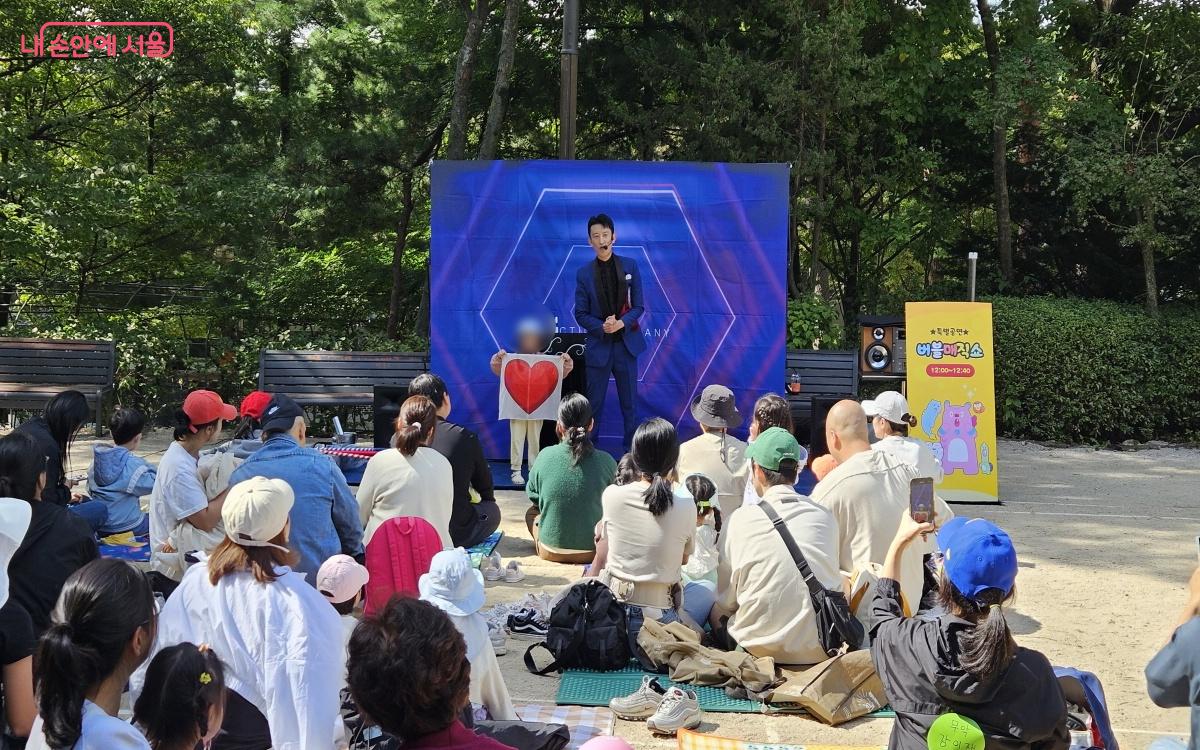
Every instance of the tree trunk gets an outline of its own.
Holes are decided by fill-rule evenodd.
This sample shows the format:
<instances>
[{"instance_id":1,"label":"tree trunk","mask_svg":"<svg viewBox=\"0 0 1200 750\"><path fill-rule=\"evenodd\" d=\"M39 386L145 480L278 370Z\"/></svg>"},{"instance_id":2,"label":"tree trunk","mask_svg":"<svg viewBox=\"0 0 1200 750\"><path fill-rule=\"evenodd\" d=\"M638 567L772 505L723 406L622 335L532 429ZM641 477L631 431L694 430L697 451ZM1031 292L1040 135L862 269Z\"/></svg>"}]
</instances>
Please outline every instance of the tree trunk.
<instances>
[{"instance_id":1,"label":"tree trunk","mask_svg":"<svg viewBox=\"0 0 1200 750\"><path fill-rule=\"evenodd\" d=\"M411 216L413 211L413 175L411 171L405 173L402 179L401 205L401 213L397 223L396 236L393 247L392 270L392 287L390 296L386 335L392 340L399 339L399 317L403 280L403 264L406 248Z\"/></svg>"},{"instance_id":2,"label":"tree trunk","mask_svg":"<svg viewBox=\"0 0 1200 750\"><path fill-rule=\"evenodd\" d=\"M820 252L823 230L822 214L825 210L824 203L826 195L825 152L827 125L827 113L822 112L820 123L818 149L818 156L821 160L821 166L817 173L816 188L818 207L813 219L810 231L810 241L811 253L809 275L809 283L813 291L817 290L820 272Z\"/></svg>"},{"instance_id":3,"label":"tree trunk","mask_svg":"<svg viewBox=\"0 0 1200 750\"><path fill-rule=\"evenodd\" d=\"M989 0L976 0L982 26L986 55L989 67L989 91L993 108L992 144L993 148L992 162L997 228L997 246L1002 278L1006 284L1013 282L1013 257L1011 223L1007 178L1007 146L1006 135L1007 127L1001 115L998 91L998 75L1000 60L998 35Z\"/></svg>"},{"instance_id":4,"label":"tree trunk","mask_svg":"<svg viewBox=\"0 0 1200 750\"><path fill-rule=\"evenodd\" d=\"M488 0L475 0L474 10L464 5L467 17L467 24L457 60L449 125L449 139L446 155L449 160L460 160L465 158L466 148L466 129L469 112L470 87L476 62L478 48L489 6Z\"/></svg>"},{"instance_id":5,"label":"tree trunk","mask_svg":"<svg viewBox=\"0 0 1200 750\"><path fill-rule=\"evenodd\" d=\"M1138 221L1142 226L1141 238L1138 244L1141 252L1143 275L1146 295L1145 302L1145 309L1147 314L1152 317L1158 317L1158 290L1156 277L1154 244L1151 238L1153 234L1155 221L1155 214L1152 206L1137 212Z\"/></svg>"},{"instance_id":6,"label":"tree trunk","mask_svg":"<svg viewBox=\"0 0 1200 750\"><path fill-rule=\"evenodd\" d=\"M520 10L522 0L505 0L505 8L500 50L498 58L496 74L485 129L482 136L478 156L479 160L491 160L495 158L499 136L502 128L504 114L509 94L510 77L513 67Z\"/></svg>"}]
</instances>

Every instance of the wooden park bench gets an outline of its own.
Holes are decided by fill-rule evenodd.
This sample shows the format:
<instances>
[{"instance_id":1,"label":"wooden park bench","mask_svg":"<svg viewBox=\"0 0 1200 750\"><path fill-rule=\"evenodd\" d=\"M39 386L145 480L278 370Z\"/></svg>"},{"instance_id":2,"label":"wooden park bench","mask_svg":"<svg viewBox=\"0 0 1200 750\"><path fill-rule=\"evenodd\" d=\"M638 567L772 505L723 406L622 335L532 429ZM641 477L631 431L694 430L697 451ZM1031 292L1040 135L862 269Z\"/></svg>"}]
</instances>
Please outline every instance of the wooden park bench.
<instances>
[{"instance_id":1,"label":"wooden park bench","mask_svg":"<svg viewBox=\"0 0 1200 750\"><path fill-rule=\"evenodd\" d=\"M114 386L115 352L113 341L55 340L0 337L0 409L40 409L55 395L68 390L75 390L83 393L96 416L96 435L102 435L104 397Z\"/></svg>"},{"instance_id":2,"label":"wooden park bench","mask_svg":"<svg viewBox=\"0 0 1200 750\"><path fill-rule=\"evenodd\" d=\"M286 394L303 406L370 406L373 401L373 390L375 385L407 386L411 380L429 369L428 353L386 352L284 351L263 349L260 353L258 388L266 392Z\"/></svg>"},{"instance_id":3,"label":"wooden park bench","mask_svg":"<svg viewBox=\"0 0 1200 750\"><path fill-rule=\"evenodd\" d=\"M857 399L860 376L859 351L826 350L788 350L786 356L787 375L796 370L800 374L801 389L799 394L786 393L791 409L797 436L803 442L808 442L813 450L824 452L824 414L835 401L847 398Z\"/></svg>"}]
</instances>

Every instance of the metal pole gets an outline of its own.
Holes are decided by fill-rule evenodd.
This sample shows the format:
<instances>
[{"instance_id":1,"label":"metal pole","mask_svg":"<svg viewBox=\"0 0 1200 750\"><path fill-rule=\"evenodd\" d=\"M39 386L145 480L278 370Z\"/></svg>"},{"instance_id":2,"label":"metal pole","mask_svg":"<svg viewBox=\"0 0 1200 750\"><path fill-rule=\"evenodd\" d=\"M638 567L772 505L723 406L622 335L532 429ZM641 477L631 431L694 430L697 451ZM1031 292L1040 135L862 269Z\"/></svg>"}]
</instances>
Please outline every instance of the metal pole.
<instances>
[{"instance_id":1,"label":"metal pole","mask_svg":"<svg viewBox=\"0 0 1200 750\"><path fill-rule=\"evenodd\" d=\"M976 298L976 269L978 257L978 252L969 252L968 257L968 279L969 301L974 302Z\"/></svg>"},{"instance_id":2,"label":"metal pole","mask_svg":"<svg viewBox=\"0 0 1200 750\"><path fill-rule=\"evenodd\" d=\"M564 0L563 9L563 29L560 72L560 88L559 159L575 159L575 151L577 88L578 66L579 0Z\"/></svg>"}]
</instances>

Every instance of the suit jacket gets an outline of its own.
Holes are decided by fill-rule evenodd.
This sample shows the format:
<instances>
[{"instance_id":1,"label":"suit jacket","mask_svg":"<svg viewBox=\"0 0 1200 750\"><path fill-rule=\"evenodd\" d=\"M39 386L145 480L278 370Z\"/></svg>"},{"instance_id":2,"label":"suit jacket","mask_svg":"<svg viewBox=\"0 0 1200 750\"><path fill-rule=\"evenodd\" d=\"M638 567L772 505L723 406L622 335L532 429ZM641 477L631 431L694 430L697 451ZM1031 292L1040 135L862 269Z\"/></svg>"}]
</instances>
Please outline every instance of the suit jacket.
<instances>
[{"instance_id":1,"label":"suit jacket","mask_svg":"<svg viewBox=\"0 0 1200 750\"><path fill-rule=\"evenodd\" d=\"M622 344L633 357L639 356L647 347L643 332L631 329L644 312L642 276L638 265L634 259L614 254L618 284L618 296L622 303L628 298L632 307L620 318L625 324L620 341L610 341L603 332L604 313L597 287L598 265L595 260L583 265L576 273L575 312L576 321L585 331L586 358L590 360L594 354L598 360L605 361L611 353L613 345Z\"/></svg>"}]
</instances>

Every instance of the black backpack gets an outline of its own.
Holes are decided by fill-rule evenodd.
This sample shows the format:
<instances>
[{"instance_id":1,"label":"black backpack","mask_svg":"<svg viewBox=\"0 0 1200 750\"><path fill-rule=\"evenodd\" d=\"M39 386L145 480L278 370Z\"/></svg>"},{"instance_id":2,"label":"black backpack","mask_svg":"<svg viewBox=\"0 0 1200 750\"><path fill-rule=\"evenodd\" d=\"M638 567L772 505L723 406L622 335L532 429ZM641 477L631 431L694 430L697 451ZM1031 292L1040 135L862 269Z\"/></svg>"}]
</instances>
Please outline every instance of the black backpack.
<instances>
[{"instance_id":1,"label":"black backpack","mask_svg":"<svg viewBox=\"0 0 1200 750\"><path fill-rule=\"evenodd\" d=\"M631 658L625 609L606 586L597 579L590 580L573 585L566 595L553 609L549 618L546 641L529 647L524 657L527 668L533 674L542 675L571 668L611 671L626 668ZM553 661L540 670L534 662L533 653L536 648L543 648L551 654Z\"/></svg>"}]
</instances>

